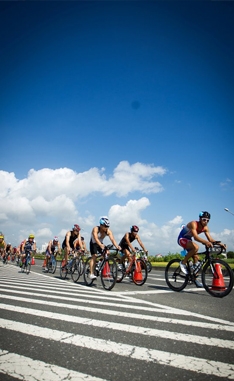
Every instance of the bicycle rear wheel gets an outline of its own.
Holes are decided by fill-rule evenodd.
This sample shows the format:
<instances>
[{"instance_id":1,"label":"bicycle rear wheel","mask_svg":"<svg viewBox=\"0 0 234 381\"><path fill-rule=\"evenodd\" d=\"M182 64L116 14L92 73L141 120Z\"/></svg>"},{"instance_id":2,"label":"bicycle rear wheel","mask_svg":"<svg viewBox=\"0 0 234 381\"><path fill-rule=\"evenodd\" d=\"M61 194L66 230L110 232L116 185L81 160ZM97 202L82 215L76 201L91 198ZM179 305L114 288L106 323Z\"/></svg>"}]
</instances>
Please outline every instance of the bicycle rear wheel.
<instances>
[{"instance_id":1,"label":"bicycle rear wheel","mask_svg":"<svg viewBox=\"0 0 234 381\"><path fill-rule=\"evenodd\" d=\"M114 258L110 258L106 259L103 265L100 273L101 281L102 284L104 289L109 290L111 290L115 285L117 278L117 266L116 262Z\"/></svg>"},{"instance_id":2,"label":"bicycle rear wheel","mask_svg":"<svg viewBox=\"0 0 234 381\"><path fill-rule=\"evenodd\" d=\"M170 289L177 292L181 291L187 286L188 282L188 275L185 274L181 271L180 266L180 259L172 259L167 265L165 271L165 279L167 284Z\"/></svg>"},{"instance_id":3,"label":"bicycle rear wheel","mask_svg":"<svg viewBox=\"0 0 234 381\"><path fill-rule=\"evenodd\" d=\"M224 261L220 259L212 259L204 265L202 272L202 282L205 289L212 296L221 298L228 295L232 291L233 287L233 272L229 265Z\"/></svg>"},{"instance_id":4,"label":"bicycle rear wheel","mask_svg":"<svg viewBox=\"0 0 234 381\"><path fill-rule=\"evenodd\" d=\"M146 282L148 274L147 265L145 261L140 258L136 260L133 272L132 273L132 279L135 284L139 286L141 286Z\"/></svg>"},{"instance_id":5,"label":"bicycle rear wheel","mask_svg":"<svg viewBox=\"0 0 234 381\"><path fill-rule=\"evenodd\" d=\"M65 258L63 258L60 264L60 276L62 279L66 279L68 272L67 268L67 264L65 264Z\"/></svg>"},{"instance_id":6,"label":"bicycle rear wheel","mask_svg":"<svg viewBox=\"0 0 234 381\"><path fill-rule=\"evenodd\" d=\"M90 264L91 256L89 259L88 257L85 263L83 275L84 277L84 281L87 286L91 286L92 285L94 280L92 279L90 279Z\"/></svg>"},{"instance_id":7,"label":"bicycle rear wheel","mask_svg":"<svg viewBox=\"0 0 234 381\"><path fill-rule=\"evenodd\" d=\"M80 259L78 258L74 258L73 263L72 261L71 271L71 275L73 282L77 283L79 279L81 274L80 271Z\"/></svg>"}]
</instances>

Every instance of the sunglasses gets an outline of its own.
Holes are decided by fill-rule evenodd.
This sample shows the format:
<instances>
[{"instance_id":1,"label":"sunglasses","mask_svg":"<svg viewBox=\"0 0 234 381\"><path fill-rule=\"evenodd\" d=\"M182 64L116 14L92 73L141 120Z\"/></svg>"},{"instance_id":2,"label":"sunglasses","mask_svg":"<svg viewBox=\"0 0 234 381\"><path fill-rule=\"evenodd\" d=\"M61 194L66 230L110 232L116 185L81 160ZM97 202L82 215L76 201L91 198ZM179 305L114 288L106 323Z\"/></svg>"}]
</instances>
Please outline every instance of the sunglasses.
<instances>
[{"instance_id":1,"label":"sunglasses","mask_svg":"<svg viewBox=\"0 0 234 381\"><path fill-rule=\"evenodd\" d=\"M208 224L209 220L210 219L203 218L202 219L203 222L207 222Z\"/></svg>"}]
</instances>

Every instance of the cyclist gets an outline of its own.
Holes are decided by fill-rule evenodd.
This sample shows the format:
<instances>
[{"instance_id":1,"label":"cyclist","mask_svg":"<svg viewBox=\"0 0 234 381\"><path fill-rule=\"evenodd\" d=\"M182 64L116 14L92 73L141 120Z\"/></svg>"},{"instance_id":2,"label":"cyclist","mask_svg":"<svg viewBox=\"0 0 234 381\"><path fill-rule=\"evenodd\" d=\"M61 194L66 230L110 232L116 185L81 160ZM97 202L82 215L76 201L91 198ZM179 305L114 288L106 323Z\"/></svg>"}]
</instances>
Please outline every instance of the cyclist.
<instances>
[{"instance_id":1,"label":"cyclist","mask_svg":"<svg viewBox=\"0 0 234 381\"><path fill-rule=\"evenodd\" d=\"M11 243L8 243L6 244L5 255L3 259L3 263L4 261L5 263L8 258L9 255L11 258L12 252L12 247Z\"/></svg>"},{"instance_id":2,"label":"cyclist","mask_svg":"<svg viewBox=\"0 0 234 381\"><path fill-rule=\"evenodd\" d=\"M20 267L22 267L22 263L24 258L26 257L28 251L29 252L36 251L36 242L34 240L35 237L34 234L30 234L28 237L28 239L23 241L21 249L22 253L21 256Z\"/></svg>"},{"instance_id":3,"label":"cyclist","mask_svg":"<svg viewBox=\"0 0 234 381\"><path fill-rule=\"evenodd\" d=\"M2 233L0 236L0 254L2 259L4 260L6 253L6 242L4 240L4 236Z\"/></svg>"},{"instance_id":4,"label":"cyclist","mask_svg":"<svg viewBox=\"0 0 234 381\"><path fill-rule=\"evenodd\" d=\"M62 248L64 249L65 263L64 265L66 265L68 260L68 255L70 252L70 251L74 250L75 246L75 240L79 245L81 248L82 244L81 246L80 230L81 230L79 225L75 224L72 230L67 232L65 236L64 240L62 244Z\"/></svg>"},{"instance_id":5,"label":"cyclist","mask_svg":"<svg viewBox=\"0 0 234 381\"><path fill-rule=\"evenodd\" d=\"M199 212L199 221L190 221L187 225L183 225L177 241L179 245L183 247L188 252L184 258L180 263L181 270L184 274L188 273L186 265L187 261L191 258L193 258L194 268L196 268L199 257L197 254L199 247L193 240L193 239L203 244L208 247L212 247L215 240L211 237L208 226L209 221L211 217L210 213L206 211ZM207 240L200 238L198 234L204 233L207 239ZM221 243L220 245L225 248L226 246Z\"/></svg>"},{"instance_id":6,"label":"cyclist","mask_svg":"<svg viewBox=\"0 0 234 381\"><path fill-rule=\"evenodd\" d=\"M144 252L148 252L145 248L138 234L139 230L139 227L135 225L134 225L130 227L130 232L125 233L119 244L121 246L123 254L124 254L121 259L119 264L123 264L126 258L130 262L131 254L130 250L135 253L136 252L138 248L133 246L132 243L133 241L137 240L139 244Z\"/></svg>"},{"instance_id":7,"label":"cyclist","mask_svg":"<svg viewBox=\"0 0 234 381\"><path fill-rule=\"evenodd\" d=\"M46 249L46 256L45 254L46 265L44 269L44 271L48 271L48 263L52 253L56 258L56 256L59 251L59 253L61 252L61 248L59 240L57 236L56 236L51 240L50 240Z\"/></svg>"},{"instance_id":8,"label":"cyclist","mask_svg":"<svg viewBox=\"0 0 234 381\"><path fill-rule=\"evenodd\" d=\"M84 237L81 237L81 246L80 248L79 243L77 239L74 243L75 244L75 248L78 250L84 251L82 252L86 253L87 251L87 249L86 244L84 240Z\"/></svg>"},{"instance_id":9,"label":"cyclist","mask_svg":"<svg viewBox=\"0 0 234 381\"><path fill-rule=\"evenodd\" d=\"M116 242L112 232L109 228L110 224L109 219L105 216L101 217L99 222L99 226L96 226L92 229L90 241L90 250L92 257L90 261L90 279L96 279L96 274L95 276L94 272L96 265L96 257L98 253L102 253L105 247L103 243L104 237L108 236L113 245L120 250L121 250L121 248Z\"/></svg>"}]
</instances>

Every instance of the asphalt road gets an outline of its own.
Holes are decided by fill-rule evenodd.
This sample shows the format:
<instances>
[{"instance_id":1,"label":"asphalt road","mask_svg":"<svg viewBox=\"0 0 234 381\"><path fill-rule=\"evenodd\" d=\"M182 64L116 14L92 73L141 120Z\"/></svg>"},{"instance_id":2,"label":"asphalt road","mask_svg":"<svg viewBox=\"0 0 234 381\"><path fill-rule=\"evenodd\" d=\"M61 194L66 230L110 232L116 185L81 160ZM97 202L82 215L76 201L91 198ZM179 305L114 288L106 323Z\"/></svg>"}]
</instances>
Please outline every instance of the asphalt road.
<instances>
[{"instance_id":1,"label":"asphalt road","mask_svg":"<svg viewBox=\"0 0 234 381\"><path fill-rule=\"evenodd\" d=\"M85 286L82 278L76 285L71 279L61 280L58 268L55 274L45 274L42 270L42 262L37 260L30 274L21 273L19 268L14 265L4 265L0 262L0 381L18 380L83 380L138 381L147 379L147 381L164 380L175 381L184 380L189 381L234 380L234 319L233 314L234 292L221 299L215 298L206 293L204 289L198 289L192 286L179 293L171 292L165 283L163 271L154 270L149 274L146 284L140 288L127 279L116 285L112 291L104 291L99 279L90 287Z\"/></svg>"}]
</instances>

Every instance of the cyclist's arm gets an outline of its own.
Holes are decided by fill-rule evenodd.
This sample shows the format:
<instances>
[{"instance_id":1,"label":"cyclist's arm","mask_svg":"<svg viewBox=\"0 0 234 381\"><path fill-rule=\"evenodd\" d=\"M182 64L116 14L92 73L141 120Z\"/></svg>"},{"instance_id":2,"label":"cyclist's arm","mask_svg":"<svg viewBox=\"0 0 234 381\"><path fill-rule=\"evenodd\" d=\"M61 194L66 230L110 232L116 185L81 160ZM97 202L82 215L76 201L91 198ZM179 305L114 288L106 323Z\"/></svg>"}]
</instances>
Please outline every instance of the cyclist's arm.
<instances>
[{"instance_id":1,"label":"cyclist's arm","mask_svg":"<svg viewBox=\"0 0 234 381\"><path fill-rule=\"evenodd\" d=\"M52 253L51 248L52 241L51 241L48 243L47 250L51 256Z\"/></svg>"},{"instance_id":2,"label":"cyclist's arm","mask_svg":"<svg viewBox=\"0 0 234 381\"><path fill-rule=\"evenodd\" d=\"M68 251L72 250L71 249L69 242L71 234L71 233L69 230L66 235L66 246Z\"/></svg>"},{"instance_id":3,"label":"cyclist's arm","mask_svg":"<svg viewBox=\"0 0 234 381\"><path fill-rule=\"evenodd\" d=\"M207 247L211 247L213 246L211 241L203 239L204 238L199 237L199 236L196 229L196 224L195 222L191 222L191 227L189 225L189 228L191 228L191 231L193 238L197 241L207 246ZM207 234L209 234L208 229L207 227L204 231L205 236L206 234L206 236L208 240Z\"/></svg>"},{"instance_id":4,"label":"cyclist's arm","mask_svg":"<svg viewBox=\"0 0 234 381\"><path fill-rule=\"evenodd\" d=\"M103 250L105 247L105 245L99 240L98 235L98 227L94 227L92 233L94 239L97 245L101 247Z\"/></svg>"},{"instance_id":5,"label":"cyclist's arm","mask_svg":"<svg viewBox=\"0 0 234 381\"><path fill-rule=\"evenodd\" d=\"M116 242L112 232L109 228L108 231L107 235L109 236L109 237L112 243L117 249L121 250L121 248Z\"/></svg>"},{"instance_id":6,"label":"cyclist's arm","mask_svg":"<svg viewBox=\"0 0 234 381\"><path fill-rule=\"evenodd\" d=\"M124 237L126 242L129 248L130 247L132 251L132 252L136 252L135 246L134 248L129 239L129 233L126 233Z\"/></svg>"},{"instance_id":7,"label":"cyclist's arm","mask_svg":"<svg viewBox=\"0 0 234 381\"><path fill-rule=\"evenodd\" d=\"M140 238L137 234L136 239L143 250L144 252L148 252L147 251L144 246L141 240L140 239Z\"/></svg>"}]
</instances>

